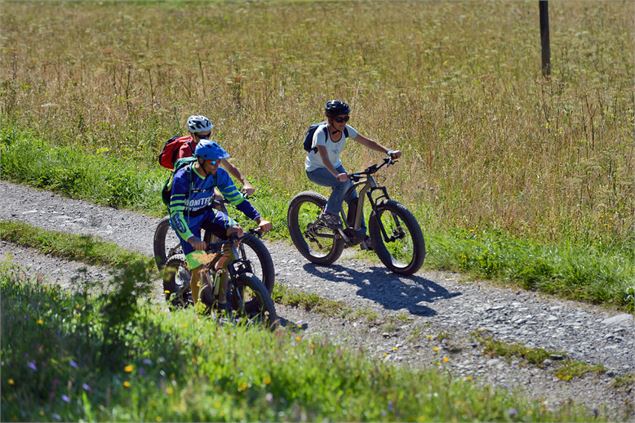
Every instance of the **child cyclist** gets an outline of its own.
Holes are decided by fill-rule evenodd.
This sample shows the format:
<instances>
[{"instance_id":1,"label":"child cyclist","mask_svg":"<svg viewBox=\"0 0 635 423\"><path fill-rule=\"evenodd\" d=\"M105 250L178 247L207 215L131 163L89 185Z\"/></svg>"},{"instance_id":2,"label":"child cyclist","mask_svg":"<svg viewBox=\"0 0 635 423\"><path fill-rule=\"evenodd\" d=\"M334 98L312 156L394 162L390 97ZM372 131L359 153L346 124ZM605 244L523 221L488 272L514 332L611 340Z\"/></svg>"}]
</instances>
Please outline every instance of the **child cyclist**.
<instances>
[{"instance_id":1,"label":"child cyclist","mask_svg":"<svg viewBox=\"0 0 635 423\"><path fill-rule=\"evenodd\" d=\"M201 265L205 264L205 254L206 243L201 240L201 228L211 232L221 239L226 239L233 234L242 235L243 230L233 219L223 212L213 208L214 191L216 187L228 201L248 217L256 222L263 233L271 230L272 226L269 221L262 219L259 213L252 205L236 188L227 172L219 167L222 161L230 157L228 153L214 141L203 139L198 142L194 151L195 161L177 170L174 176L169 205L171 227L176 231L192 275L191 284L192 295L195 305L199 298ZM222 294L218 301L221 308L225 306L226 299ZM221 259L217 269L225 279L229 276L220 269ZM226 280L222 280L224 286Z\"/></svg>"},{"instance_id":2,"label":"child cyclist","mask_svg":"<svg viewBox=\"0 0 635 423\"><path fill-rule=\"evenodd\" d=\"M183 143L179 149L176 156L176 160L187 157L191 157L194 153L196 146L200 140L210 138L212 128L214 127L213 123L206 117L201 115L192 115L187 119L187 124L189 135L180 138ZM248 196L254 195L255 189L234 165L224 158L221 162L222 167L226 169L233 176L242 183L242 191Z\"/></svg>"},{"instance_id":3,"label":"child cyclist","mask_svg":"<svg viewBox=\"0 0 635 423\"><path fill-rule=\"evenodd\" d=\"M401 151L388 149L377 142L362 135L354 128L348 124L351 109L347 103L341 100L328 100L324 109L327 120L322 125L318 126L313 135L312 147L305 160L305 168L308 178L319 185L330 187L332 190L325 209L318 220L328 228L335 229L341 227L340 214L342 205L342 201L346 201L349 207L348 219L354 218L358 194L354 189L346 199L344 196L352 184L342 163L340 156L349 138L373 150L385 153L395 159L401 156ZM366 234L365 222L362 220L361 234L356 234L356 239L362 239L362 248L370 249L370 242Z\"/></svg>"}]
</instances>

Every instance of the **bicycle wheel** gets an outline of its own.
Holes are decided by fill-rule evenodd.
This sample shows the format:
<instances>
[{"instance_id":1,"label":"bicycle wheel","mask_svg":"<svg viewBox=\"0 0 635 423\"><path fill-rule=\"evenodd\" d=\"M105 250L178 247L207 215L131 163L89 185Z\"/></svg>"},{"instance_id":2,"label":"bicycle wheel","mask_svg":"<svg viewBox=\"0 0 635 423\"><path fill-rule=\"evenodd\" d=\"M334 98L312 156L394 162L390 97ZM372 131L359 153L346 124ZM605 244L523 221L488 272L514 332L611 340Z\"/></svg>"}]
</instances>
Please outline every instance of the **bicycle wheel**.
<instances>
[{"instance_id":1,"label":"bicycle wheel","mask_svg":"<svg viewBox=\"0 0 635 423\"><path fill-rule=\"evenodd\" d=\"M291 201L288 208L287 219L288 227L291 238L298 251L313 264L328 265L336 261L341 255L344 248L344 240L333 230L315 223L318 217L326 205L328 199L317 193L308 191L297 194Z\"/></svg>"},{"instance_id":2,"label":"bicycle wheel","mask_svg":"<svg viewBox=\"0 0 635 423\"><path fill-rule=\"evenodd\" d=\"M374 250L384 265L397 274L412 275L422 266L426 254L424 238L420 227L416 219L409 210L399 203L391 200L380 203L376 211L371 212L369 229L371 240ZM381 233L383 228L386 233Z\"/></svg>"},{"instance_id":3,"label":"bicycle wheel","mask_svg":"<svg viewBox=\"0 0 635 423\"><path fill-rule=\"evenodd\" d=\"M167 260L163 269L163 287L166 300L171 307L176 308L183 308L193 304L190 287L191 274L186 264L185 256L181 254L177 254L172 256Z\"/></svg>"},{"instance_id":4,"label":"bicycle wheel","mask_svg":"<svg viewBox=\"0 0 635 423\"><path fill-rule=\"evenodd\" d=\"M227 295L229 304L234 315L240 319L245 319L245 323L261 323L268 327L273 327L277 325L277 315L274 303L269 293L261 281L250 275L242 274L234 280L230 282Z\"/></svg>"},{"instance_id":5,"label":"bicycle wheel","mask_svg":"<svg viewBox=\"0 0 635 423\"><path fill-rule=\"evenodd\" d=\"M168 259L170 257L176 254L182 254L182 250L180 244L179 239L171 228L169 222L169 215L161 219L155 231L153 243L154 257L156 263L159 270L162 270Z\"/></svg>"}]
</instances>

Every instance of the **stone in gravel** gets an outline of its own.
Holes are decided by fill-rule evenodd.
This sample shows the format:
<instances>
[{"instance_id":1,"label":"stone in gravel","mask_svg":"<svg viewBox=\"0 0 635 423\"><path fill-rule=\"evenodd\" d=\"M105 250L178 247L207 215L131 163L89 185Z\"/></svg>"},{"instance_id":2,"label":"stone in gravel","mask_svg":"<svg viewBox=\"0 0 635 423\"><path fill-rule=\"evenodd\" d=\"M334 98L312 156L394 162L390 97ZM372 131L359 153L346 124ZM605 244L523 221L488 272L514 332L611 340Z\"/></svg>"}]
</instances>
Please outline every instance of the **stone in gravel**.
<instances>
[{"instance_id":1,"label":"stone in gravel","mask_svg":"<svg viewBox=\"0 0 635 423\"><path fill-rule=\"evenodd\" d=\"M622 324L627 322L631 322L633 319L633 315L625 313L622 313L609 318L603 320L602 323L608 325L613 325Z\"/></svg>"}]
</instances>

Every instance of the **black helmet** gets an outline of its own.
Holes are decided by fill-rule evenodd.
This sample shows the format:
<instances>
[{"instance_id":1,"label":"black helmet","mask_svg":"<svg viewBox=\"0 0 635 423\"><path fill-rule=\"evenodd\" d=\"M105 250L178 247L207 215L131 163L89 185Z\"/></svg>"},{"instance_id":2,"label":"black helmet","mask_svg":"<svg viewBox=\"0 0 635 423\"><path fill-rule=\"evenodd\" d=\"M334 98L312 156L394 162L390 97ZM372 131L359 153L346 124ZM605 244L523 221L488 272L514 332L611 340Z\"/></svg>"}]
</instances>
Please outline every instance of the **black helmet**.
<instances>
[{"instance_id":1,"label":"black helmet","mask_svg":"<svg viewBox=\"0 0 635 423\"><path fill-rule=\"evenodd\" d=\"M326 102L325 109L325 114L330 117L341 115L350 114L350 109L349 105L345 102L340 100L330 100Z\"/></svg>"}]
</instances>

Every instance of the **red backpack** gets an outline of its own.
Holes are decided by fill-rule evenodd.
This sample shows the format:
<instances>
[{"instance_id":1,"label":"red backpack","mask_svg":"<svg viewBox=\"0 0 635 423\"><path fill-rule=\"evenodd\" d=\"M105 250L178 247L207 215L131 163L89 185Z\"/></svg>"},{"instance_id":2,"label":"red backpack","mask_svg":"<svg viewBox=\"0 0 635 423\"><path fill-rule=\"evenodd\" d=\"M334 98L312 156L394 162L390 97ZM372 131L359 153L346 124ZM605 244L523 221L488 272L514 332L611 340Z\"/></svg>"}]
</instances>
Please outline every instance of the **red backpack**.
<instances>
[{"instance_id":1,"label":"red backpack","mask_svg":"<svg viewBox=\"0 0 635 423\"><path fill-rule=\"evenodd\" d=\"M177 156L178 152L183 145L188 143L192 141L192 137L189 135L180 137L177 135L168 140L164 145L161 152L158 157L160 165L170 170L174 170L174 166Z\"/></svg>"}]
</instances>

